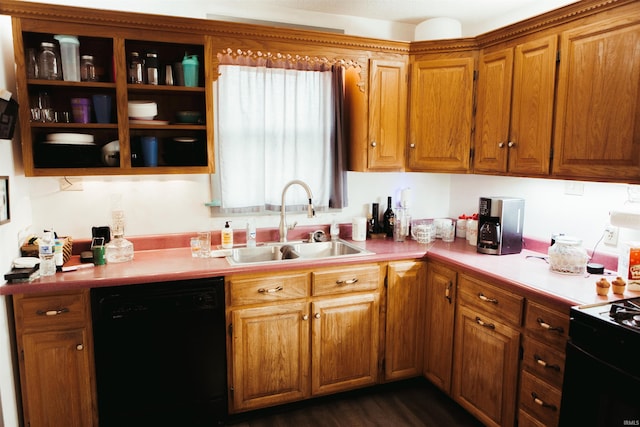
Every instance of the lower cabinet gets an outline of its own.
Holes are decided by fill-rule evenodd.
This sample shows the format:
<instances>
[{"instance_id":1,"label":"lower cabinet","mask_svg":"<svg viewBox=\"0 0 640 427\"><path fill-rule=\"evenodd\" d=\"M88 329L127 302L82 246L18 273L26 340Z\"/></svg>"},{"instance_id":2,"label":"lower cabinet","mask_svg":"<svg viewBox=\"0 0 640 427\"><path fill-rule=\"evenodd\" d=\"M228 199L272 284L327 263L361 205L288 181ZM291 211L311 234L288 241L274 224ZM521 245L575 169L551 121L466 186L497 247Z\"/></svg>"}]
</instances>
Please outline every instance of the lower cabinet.
<instances>
[{"instance_id":1,"label":"lower cabinet","mask_svg":"<svg viewBox=\"0 0 640 427\"><path fill-rule=\"evenodd\" d=\"M375 384L378 380L379 325L380 287L383 277L380 273L380 267L376 264L352 268L328 269L281 274L249 275L230 276L226 279L231 302L228 312L230 339L228 363L230 392L230 412L235 413L289 402Z\"/></svg>"},{"instance_id":2,"label":"lower cabinet","mask_svg":"<svg viewBox=\"0 0 640 427\"><path fill-rule=\"evenodd\" d=\"M457 281L457 272L441 264L430 262L428 268L426 288L425 331L424 339L425 343L424 352L424 376L448 395L451 391L451 382L453 359L454 327L455 316Z\"/></svg>"},{"instance_id":3,"label":"lower cabinet","mask_svg":"<svg viewBox=\"0 0 640 427\"><path fill-rule=\"evenodd\" d=\"M79 427L98 426L97 416L90 308L89 289L85 290L31 295L14 295L13 299L19 367L22 389L24 424L30 427L51 426Z\"/></svg>"},{"instance_id":4,"label":"lower cabinet","mask_svg":"<svg viewBox=\"0 0 640 427\"><path fill-rule=\"evenodd\" d=\"M409 260L403 261L390 262L387 271L387 284L385 345L384 370L385 380L393 380L418 376L422 373L424 332L424 321L426 281L426 262Z\"/></svg>"},{"instance_id":5,"label":"lower cabinet","mask_svg":"<svg viewBox=\"0 0 640 427\"><path fill-rule=\"evenodd\" d=\"M515 422L515 416L519 367L520 335L520 326L524 299L508 292L462 274L459 279L458 300L459 304L456 315L452 396L457 402L487 426L512 426Z\"/></svg>"}]
</instances>

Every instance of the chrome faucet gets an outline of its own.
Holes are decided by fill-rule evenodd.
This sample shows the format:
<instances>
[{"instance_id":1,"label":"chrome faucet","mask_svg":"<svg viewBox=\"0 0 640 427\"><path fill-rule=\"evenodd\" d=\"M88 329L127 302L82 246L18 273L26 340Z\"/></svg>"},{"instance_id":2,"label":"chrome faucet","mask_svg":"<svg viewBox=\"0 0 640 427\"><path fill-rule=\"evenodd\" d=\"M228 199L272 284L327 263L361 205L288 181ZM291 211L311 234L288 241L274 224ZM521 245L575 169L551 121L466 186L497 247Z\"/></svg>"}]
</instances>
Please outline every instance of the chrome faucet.
<instances>
[{"instance_id":1,"label":"chrome faucet","mask_svg":"<svg viewBox=\"0 0 640 427\"><path fill-rule=\"evenodd\" d=\"M287 234L288 228L286 222L286 215L285 196L288 189L291 185L296 184L302 186L305 190L307 194L308 198L308 217L311 218L315 215L315 213L312 202L312 193L310 187L304 182L300 180L292 180L285 185L282 192L281 208L279 230L280 238L280 242L287 242Z\"/></svg>"}]
</instances>

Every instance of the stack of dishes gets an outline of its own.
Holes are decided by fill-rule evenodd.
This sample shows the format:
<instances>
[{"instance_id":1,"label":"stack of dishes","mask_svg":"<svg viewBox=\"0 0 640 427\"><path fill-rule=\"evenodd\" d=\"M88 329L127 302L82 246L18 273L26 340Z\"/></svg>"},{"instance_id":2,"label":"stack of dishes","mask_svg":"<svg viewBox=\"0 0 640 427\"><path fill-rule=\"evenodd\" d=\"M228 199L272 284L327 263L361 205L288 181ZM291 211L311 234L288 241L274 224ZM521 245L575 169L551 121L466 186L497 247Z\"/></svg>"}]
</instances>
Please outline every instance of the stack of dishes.
<instances>
[{"instance_id":1,"label":"stack of dishes","mask_svg":"<svg viewBox=\"0 0 640 427\"><path fill-rule=\"evenodd\" d=\"M36 148L35 157L35 162L38 167L94 167L99 161L98 153L99 153L98 147L94 141L94 135L78 133L54 133L46 135L44 142Z\"/></svg>"},{"instance_id":2,"label":"stack of dishes","mask_svg":"<svg viewBox=\"0 0 640 427\"><path fill-rule=\"evenodd\" d=\"M153 101L140 100L128 101L128 114L131 124L149 124L153 125L162 124L168 124L168 121L154 120L158 113L157 103Z\"/></svg>"}]
</instances>

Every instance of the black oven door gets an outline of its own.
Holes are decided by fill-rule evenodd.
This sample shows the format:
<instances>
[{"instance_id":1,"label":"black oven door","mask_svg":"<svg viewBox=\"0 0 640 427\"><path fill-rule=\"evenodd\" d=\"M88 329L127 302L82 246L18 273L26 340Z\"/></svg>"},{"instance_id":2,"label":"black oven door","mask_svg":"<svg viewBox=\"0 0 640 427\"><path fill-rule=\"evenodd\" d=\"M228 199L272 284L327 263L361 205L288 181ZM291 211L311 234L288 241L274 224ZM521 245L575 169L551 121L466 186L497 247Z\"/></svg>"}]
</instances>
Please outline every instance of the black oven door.
<instances>
[{"instance_id":1,"label":"black oven door","mask_svg":"<svg viewBox=\"0 0 640 427\"><path fill-rule=\"evenodd\" d=\"M640 378L634 376L604 362L573 343L569 342L567 349L566 363L560 417L560 425L569 427L578 426L582 427L595 426L599 427L640 426ZM640 363L640 355L637 355L637 363Z\"/></svg>"}]
</instances>

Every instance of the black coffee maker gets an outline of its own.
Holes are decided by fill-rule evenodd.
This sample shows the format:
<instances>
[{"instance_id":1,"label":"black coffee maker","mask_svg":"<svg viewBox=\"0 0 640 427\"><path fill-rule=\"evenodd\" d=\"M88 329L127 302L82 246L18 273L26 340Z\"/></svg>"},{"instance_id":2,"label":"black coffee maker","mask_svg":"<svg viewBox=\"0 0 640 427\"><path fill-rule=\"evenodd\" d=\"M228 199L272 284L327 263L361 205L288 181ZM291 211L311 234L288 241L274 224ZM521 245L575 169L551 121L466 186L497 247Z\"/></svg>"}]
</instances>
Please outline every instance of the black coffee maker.
<instances>
[{"instance_id":1,"label":"black coffee maker","mask_svg":"<svg viewBox=\"0 0 640 427\"><path fill-rule=\"evenodd\" d=\"M509 197L481 197L479 200L479 213L477 247L477 251L480 253L500 255L520 253L522 249L522 231L524 216L524 199Z\"/></svg>"}]
</instances>

